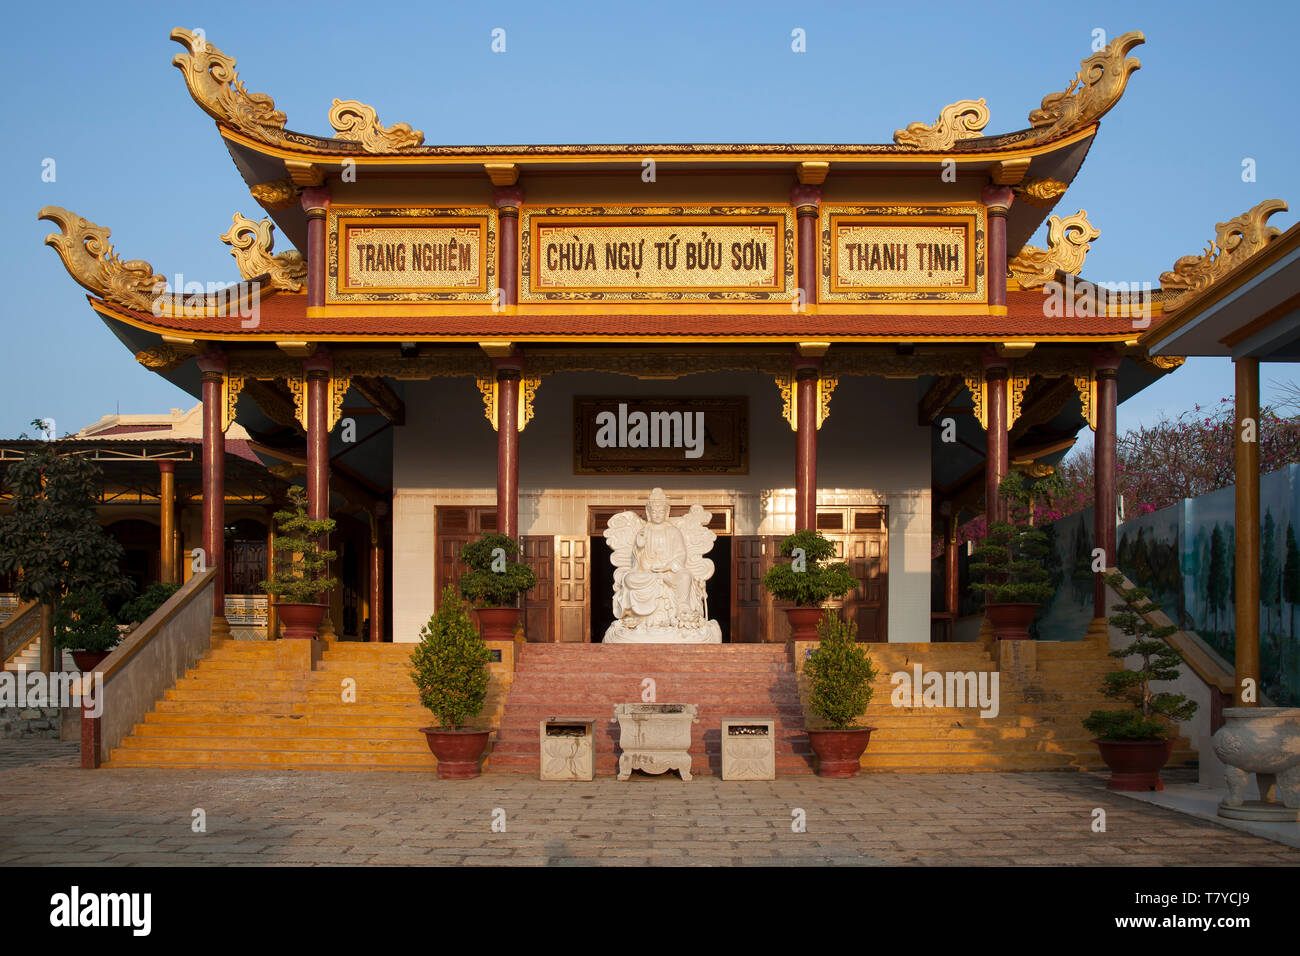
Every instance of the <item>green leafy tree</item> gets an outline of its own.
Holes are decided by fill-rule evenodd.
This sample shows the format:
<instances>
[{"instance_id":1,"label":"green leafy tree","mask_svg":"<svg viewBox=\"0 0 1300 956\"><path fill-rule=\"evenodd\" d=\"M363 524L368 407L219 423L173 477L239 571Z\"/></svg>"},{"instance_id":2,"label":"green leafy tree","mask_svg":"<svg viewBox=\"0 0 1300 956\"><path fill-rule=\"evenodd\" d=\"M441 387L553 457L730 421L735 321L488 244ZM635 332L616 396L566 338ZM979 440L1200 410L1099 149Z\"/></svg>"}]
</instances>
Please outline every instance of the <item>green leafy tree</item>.
<instances>
[{"instance_id":1,"label":"green leafy tree","mask_svg":"<svg viewBox=\"0 0 1300 956\"><path fill-rule=\"evenodd\" d=\"M12 513L0 517L0 573L10 574L15 592L22 601L37 601L48 609L52 622L60 602L69 594L97 595L101 603L131 595L133 586L120 570L123 548L99 525L95 510L102 473L94 463L81 456L59 453L57 440L41 443L26 457L10 464L4 476L4 489L11 498ZM42 666L53 666L54 633L52 628L41 633L43 648L49 648ZM31 423L37 428L44 427L39 419Z\"/></svg>"},{"instance_id":2,"label":"green leafy tree","mask_svg":"<svg viewBox=\"0 0 1300 956\"><path fill-rule=\"evenodd\" d=\"M1047 556L1051 548L1048 536L1042 529L1032 524L1034 490L1021 473L1013 471L1002 479L998 494L1008 502L1008 519L990 522L983 544L973 550L969 573L980 580L970 583L971 589L983 593L987 603L1042 603L1050 599L1053 593Z\"/></svg>"},{"instance_id":3,"label":"green leafy tree","mask_svg":"<svg viewBox=\"0 0 1300 956\"><path fill-rule=\"evenodd\" d=\"M443 591L438 610L421 631L420 640L411 657L411 677L417 687L422 705L432 712L442 729L459 730L480 713L485 702L489 680L488 664L491 659L491 652L470 620L467 607L453 587L449 586Z\"/></svg>"},{"instance_id":4,"label":"green leafy tree","mask_svg":"<svg viewBox=\"0 0 1300 956\"><path fill-rule=\"evenodd\" d=\"M520 552L518 542L503 534L493 532L463 546L459 556L468 569L460 578L461 593L478 607L508 607L514 605L518 596L536 586L536 576L531 567L516 560Z\"/></svg>"},{"instance_id":5,"label":"green leafy tree","mask_svg":"<svg viewBox=\"0 0 1300 956\"><path fill-rule=\"evenodd\" d=\"M1156 626L1148 617L1161 606L1151 600L1147 588L1125 587L1123 574L1115 573L1106 576L1107 583L1122 596L1122 603L1113 606L1109 622L1133 639L1126 647L1111 651L1110 656L1120 659L1136 656L1142 660L1137 670L1113 671L1105 675L1102 691L1107 697L1128 702L1130 707L1120 710L1094 710L1082 723L1088 731L1105 740L1158 740L1173 736L1177 731L1176 722L1191 719L1199 706L1182 694L1152 692L1151 683L1178 679L1181 654L1167 643L1167 638L1178 630L1176 625Z\"/></svg>"},{"instance_id":6,"label":"green leafy tree","mask_svg":"<svg viewBox=\"0 0 1300 956\"><path fill-rule=\"evenodd\" d=\"M54 613L53 625L55 645L61 648L94 652L110 651L120 642L121 636L116 619L108 610L101 595L94 590L72 591L60 601Z\"/></svg>"},{"instance_id":7,"label":"green leafy tree","mask_svg":"<svg viewBox=\"0 0 1300 956\"><path fill-rule=\"evenodd\" d=\"M179 585L173 583L157 582L148 587L143 594L124 604L118 614L118 621L123 624L137 625L145 620L160 607L179 589Z\"/></svg>"},{"instance_id":8,"label":"green leafy tree","mask_svg":"<svg viewBox=\"0 0 1300 956\"><path fill-rule=\"evenodd\" d=\"M1300 602L1300 554L1293 525L1289 521L1286 532L1285 557L1282 578L1283 597L1289 606L1290 622L1290 635L1293 641L1295 637L1295 605Z\"/></svg>"},{"instance_id":9,"label":"green leafy tree","mask_svg":"<svg viewBox=\"0 0 1300 956\"><path fill-rule=\"evenodd\" d=\"M289 506L273 514L278 530L274 543L273 573L270 580L260 582L263 590L287 603L300 604L320 603L322 595L337 586L338 580L328 576L329 563L336 558L336 551L326 550L324 543L337 526L333 519L313 520L308 516L306 491L295 485L288 490Z\"/></svg>"},{"instance_id":10,"label":"green leafy tree","mask_svg":"<svg viewBox=\"0 0 1300 956\"><path fill-rule=\"evenodd\" d=\"M802 607L818 606L831 597L842 597L859 585L847 562L834 562L835 545L817 530L803 530L784 538L779 547L779 555L790 560L775 565L766 572L763 581L764 587L779 600L788 601Z\"/></svg>"},{"instance_id":11,"label":"green leafy tree","mask_svg":"<svg viewBox=\"0 0 1300 956\"><path fill-rule=\"evenodd\" d=\"M827 613L818 624L819 646L806 660L805 671L810 683L809 709L831 729L840 730L852 726L858 717L864 715L874 693L873 683L876 671L865 649L857 643L857 626L837 613Z\"/></svg>"},{"instance_id":12,"label":"green leafy tree","mask_svg":"<svg viewBox=\"0 0 1300 956\"><path fill-rule=\"evenodd\" d=\"M1213 616L1215 633L1219 631L1219 612L1224 609L1230 583L1223 533L1216 522L1211 534L1206 589L1207 603Z\"/></svg>"}]
</instances>

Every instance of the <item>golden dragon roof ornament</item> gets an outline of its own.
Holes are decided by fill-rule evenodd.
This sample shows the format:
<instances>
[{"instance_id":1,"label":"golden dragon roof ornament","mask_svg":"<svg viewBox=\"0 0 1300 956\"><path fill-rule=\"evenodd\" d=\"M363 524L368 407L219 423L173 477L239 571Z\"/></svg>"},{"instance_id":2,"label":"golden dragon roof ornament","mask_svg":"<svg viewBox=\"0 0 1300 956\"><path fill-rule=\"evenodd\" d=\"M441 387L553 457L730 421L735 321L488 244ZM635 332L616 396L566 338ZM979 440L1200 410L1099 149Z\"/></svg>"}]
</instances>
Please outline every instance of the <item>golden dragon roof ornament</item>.
<instances>
[{"instance_id":1,"label":"golden dragon roof ornament","mask_svg":"<svg viewBox=\"0 0 1300 956\"><path fill-rule=\"evenodd\" d=\"M1034 132L1030 142L1044 142L1069 133L1097 121L1115 105L1123 95L1130 75L1142 66L1137 58L1126 56L1130 50L1146 41L1141 31L1131 31L1114 39L1101 51L1082 61L1080 69L1067 89L1044 97L1039 108L1031 111L1028 118Z\"/></svg>"},{"instance_id":2,"label":"golden dragon roof ornament","mask_svg":"<svg viewBox=\"0 0 1300 956\"><path fill-rule=\"evenodd\" d=\"M991 118L984 97L977 100L967 99L958 101L945 107L936 121L929 125L919 122L914 122L894 133L894 144L932 151L947 151L958 140L978 137Z\"/></svg>"},{"instance_id":3,"label":"golden dragon roof ornament","mask_svg":"<svg viewBox=\"0 0 1300 956\"><path fill-rule=\"evenodd\" d=\"M1236 269L1281 234L1281 230L1266 223L1275 213L1288 210L1288 204L1280 199L1268 199L1235 218L1215 224L1216 237L1201 255L1190 255L1179 258L1171 270L1160 274L1161 291L1176 293L1163 301L1163 309L1166 315L1186 305L1194 293L1206 288Z\"/></svg>"},{"instance_id":4,"label":"golden dragon roof ornament","mask_svg":"<svg viewBox=\"0 0 1300 956\"><path fill-rule=\"evenodd\" d=\"M1058 271L1076 275L1080 272L1092 241L1099 237L1099 230L1088 221L1086 210L1079 210L1076 214L1063 219L1057 216L1048 217L1048 250L1032 245L1025 245L1016 257L1008 263L1008 270L1018 281L1022 289L1036 288L1054 280Z\"/></svg>"},{"instance_id":5,"label":"golden dragon roof ornament","mask_svg":"<svg viewBox=\"0 0 1300 956\"><path fill-rule=\"evenodd\" d=\"M375 108L355 100L341 100L336 98L332 102L329 118L330 125L336 130L335 139L360 142L367 152L377 153L390 152L422 145L424 141L423 131L413 129L408 123L399 123L386 128L379 123Z\"/></svg>"},{"instance_id":6,"label":"golden dragon roof ornament","mask_svg":"<svg viewBox=\"0 0 1300 956\"><path fill-rule=\"evenodd\" d=\"M301 253L295 249L272 255L274 226L269 218L256 222L236 212L232 218L232 227L219 238L230 247L242 277L252 280L267 275L273 288L296 292L300 290L307 275L307 264Z\"/></svg>"},{"instance_id":7,"label":"golden dragon roof ornament","mask_svg":"<svg viewBox=\"0 0 1300 956\"><path fill-rule=\"evenodd\" d=\"M149 312L166 286L166 278L155 273L152 266L145 260L121 260L109 242L111 231L57 206L46 206L40 210L37 219L54 222L62 232L49 234L43 242L55 249L72 278L89 291L105 300L134 310Z\"/></svg>"},{"instance_id":8,"label":"golden dragon roof ornament","mask_svg":"<svg viewBox=\"0 0 1300 956\"><path fill-rule=\"evenodd\" d=\"M180 69L192 97L201 108L220 123L234 128L266 143L276 145L283 141L286 118L284 113L276 110L274 100L266 94L247 92L235 69L236 61L206 41L205 37L182 28L171 30L170 38L186 47L187 53L176 54L171 63Z\"/></svg>"}]
</instances>

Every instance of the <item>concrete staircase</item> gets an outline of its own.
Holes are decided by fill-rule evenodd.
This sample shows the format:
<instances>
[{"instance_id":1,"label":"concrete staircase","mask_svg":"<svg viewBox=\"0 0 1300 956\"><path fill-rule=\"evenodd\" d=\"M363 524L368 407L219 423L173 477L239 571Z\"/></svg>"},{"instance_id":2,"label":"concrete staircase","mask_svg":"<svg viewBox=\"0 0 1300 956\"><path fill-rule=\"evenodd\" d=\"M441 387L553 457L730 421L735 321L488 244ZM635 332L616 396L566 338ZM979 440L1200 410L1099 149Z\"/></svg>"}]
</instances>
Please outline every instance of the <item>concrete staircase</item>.
<instances>
[{"instance_id":1,"label":"concrete staircase","mask_svg":"<svg viewBox=\"0 0 1300 956\"><path fill-rule=\"evenodd\" d=\"M37 637L12 658L6 662L3 669L10 672L26 671L31 672L39 671L41 667L41 638ZM65 672L74 672L78 670L71 656L71 652L65 649L62 653L62 663L61 670Z\"/></svg>"},{"instance_id":2,"label":"concrete staircase","mask_svg":"<svg viewBox=\"0 0 1300 956\"><path fill-rule=\"evenodd\" d=\"M212 651L175 686L112 753L106 766L193 767L433 771L437 765L419 728L435 722L421 705L408 673L412 645L334 642L312 671L278 668L275 642L230 641ZM492 664L492 680L483 716L496 724L509 682L509 668ZM355 681L355 701L345 701L348 680Z\"/></svg>"},{"instance_id":3,"label":"concrete staircase","mask_svg":"<svg viewBox=\"0 0 1300 956\"><path fill-rule=\"evenodd\" d=\"M546 717L596 718L596 774L615 774L617 769L619 727L613 716L614 704L642 701L643 681L653 679L656 702L697 704L700 721L693 726L692 773L720 774L720 720L729 717L763 717L776 719L776 761L778 774L812 773L812 760L803 724L797 679L786 644L678 645L528 644L521 648L514 680L486 770L538 773L540 757L539 724Z\"/></svg>"}]
</instances>

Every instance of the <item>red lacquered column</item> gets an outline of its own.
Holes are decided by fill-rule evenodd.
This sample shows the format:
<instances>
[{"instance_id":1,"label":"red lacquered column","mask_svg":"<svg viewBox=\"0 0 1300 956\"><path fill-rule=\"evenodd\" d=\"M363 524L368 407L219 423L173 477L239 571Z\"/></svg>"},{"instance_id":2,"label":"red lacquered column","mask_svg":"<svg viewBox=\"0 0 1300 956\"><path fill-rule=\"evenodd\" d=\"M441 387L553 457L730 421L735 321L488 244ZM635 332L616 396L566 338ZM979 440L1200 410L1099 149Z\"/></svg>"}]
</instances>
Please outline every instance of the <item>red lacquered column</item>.
<instances>
[{"instance_id":1,"label":"red lacquered column","mask_svg":"<svg viewBox=\"0 0 1300 956\"><path fill-rule=\"evenodd\" d=\"M796 355L795 372L797 395L796 476L796 530L816 529L817 488L817 396L820 361Z\"/></svg>"},{"instance_id":2,"label":"red lacquered column","mask_svg":"<svg viewBox=\"0 0 1300 956\"><path fill-rule=\"evenodd\" d=\"M1098 349L1093 359L1096 379L1096 430L1094 436L1094 547L1103 549L1105 557L1105 569L1117 567L1116 541L1117 537L1116 516L1117 511L1116 466L1117 372L1120 358L1112 349ZM1094 618L1105 618L1108 613L1103 572L1094 575Z\"/></svg>"},{"instance_id":3,"label":"red lacquered column","mask_svg":"<svg viewBox=\"0 0 1300 956\"><path fill-rule=\"evenodd\" d=\"M224 612L224 433L222 427L222 396L226 359L219 351L211 350L200 356L198 362L202 375L203 468L202 479L203 510L202 543L207 568L216 568L213 597L212 634L214 642L229 635L229 625Z\"/></svg>"}]
</instances>

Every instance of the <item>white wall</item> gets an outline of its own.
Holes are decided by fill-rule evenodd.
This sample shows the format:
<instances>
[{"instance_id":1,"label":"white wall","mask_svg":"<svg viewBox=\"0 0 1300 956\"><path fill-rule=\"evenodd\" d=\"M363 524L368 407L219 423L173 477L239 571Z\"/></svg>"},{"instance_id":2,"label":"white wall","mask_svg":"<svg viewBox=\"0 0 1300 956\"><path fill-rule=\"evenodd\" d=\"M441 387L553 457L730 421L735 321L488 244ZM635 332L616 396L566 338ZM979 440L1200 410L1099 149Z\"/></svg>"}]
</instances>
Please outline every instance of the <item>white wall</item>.
<instances>
[{"instance_id":1,"label":"white wall","mask_svg":"<svg viewBox=\"0 0 1300 956\"><path fill-rule=\"evenodd\" d=\"M675 381L641 381L624 375L575 373L543 377L534 405L535 416L520 437L520 534L586 535L588 506L636 502L657 485L680 503L729 501L734 505L736 534L785 534L794 531L794 433L782 418L779 390L769 376L736 372L689 376ZM916 424L917 381L854 377L842 379L832 398L829 417L818 435L819 504L885 504L889 515L889 640L925 642L929 638L930 566L930 433ZM476 383L463 377L409 383L405 389L406 425L394 430L394 641L413 641L435 607L434 507L442 504L495 504L496 434L486 419ZM738 395L749 396L749 475L659 476L573 475L575 395L704 397Z\"/></svg>"}]
</instances>

